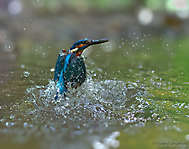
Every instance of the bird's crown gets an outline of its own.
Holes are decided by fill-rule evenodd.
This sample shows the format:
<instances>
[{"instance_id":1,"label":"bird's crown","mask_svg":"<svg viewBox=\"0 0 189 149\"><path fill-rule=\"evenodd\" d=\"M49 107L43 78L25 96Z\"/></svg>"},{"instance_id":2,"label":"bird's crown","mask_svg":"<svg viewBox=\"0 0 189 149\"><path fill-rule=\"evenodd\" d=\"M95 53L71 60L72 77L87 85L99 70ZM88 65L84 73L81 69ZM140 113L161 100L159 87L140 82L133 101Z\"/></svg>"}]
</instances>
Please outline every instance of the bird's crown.
<instances>
[{"instance_id":1,"label":"bird's crown","mask_svg":"<svg viewBox=\"0 0 189 149\"><path fill-rule=\"evenodd\" d=\"M86 38L85 39L79 40L73 44L71 48L69 49L69 53L76 53L77 56L80 56L84 50L85 49L91 45L98 44L106 42L108 42L108 40L106 39L94 40L90 40Z\"/></svg>"}]
</instances>

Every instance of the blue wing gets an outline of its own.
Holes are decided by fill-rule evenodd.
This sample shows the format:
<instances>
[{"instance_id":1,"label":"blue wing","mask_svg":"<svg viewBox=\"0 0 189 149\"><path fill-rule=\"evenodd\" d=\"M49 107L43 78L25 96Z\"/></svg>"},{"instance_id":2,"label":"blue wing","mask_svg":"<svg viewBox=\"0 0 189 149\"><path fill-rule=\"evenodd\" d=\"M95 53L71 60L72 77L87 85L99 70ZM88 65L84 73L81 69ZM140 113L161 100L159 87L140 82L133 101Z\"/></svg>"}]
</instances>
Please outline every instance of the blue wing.
<instances>
[{"instance_id":1,"label":"blue wing","mask_svg":"<svg viewBox=\"0 0 189 149\"><path fill-rule=\"evenodd\" d=\"M56 101L60 92L61 95L62 94L64 94L67 90L65 85L64 74L66 70L66 68L67 68L72 54L65 55L61 55L59 54L56 64L55 69L54 77L54 81L57 81L56 88L57 88L57 92L55 98Z\"/></svg>"},{"instance_id":2,"label":"blue wing","mask_svg":"<svg viewBox=\"0 0 189 149\"><path fill-rule=\"evenodd\" d=\"M59 54L56 62L54 76L54 81L58 81L59 78L62 70L64 66L64 63L66 56L67 55Z\"/></svg>"}]
</instances>

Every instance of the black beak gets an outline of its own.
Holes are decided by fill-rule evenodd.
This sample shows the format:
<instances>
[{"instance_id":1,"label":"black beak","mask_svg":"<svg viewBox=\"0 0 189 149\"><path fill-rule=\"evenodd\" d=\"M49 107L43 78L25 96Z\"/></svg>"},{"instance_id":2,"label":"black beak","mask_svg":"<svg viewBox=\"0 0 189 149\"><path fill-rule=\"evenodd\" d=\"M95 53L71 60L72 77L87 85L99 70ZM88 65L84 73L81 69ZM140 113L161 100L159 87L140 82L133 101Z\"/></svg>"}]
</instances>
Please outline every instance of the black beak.
<instances>
[{"instance_id":1,"label":"black beak","mask_svg":"<svg viewBox=\"0 0 189 149\"><path fill-rule=\"evenodd\" d=\"M99 40L91 40L90 45L92 45L104 43L110 41L107 39L101 39Z\"/></svg>"}]
</instances>

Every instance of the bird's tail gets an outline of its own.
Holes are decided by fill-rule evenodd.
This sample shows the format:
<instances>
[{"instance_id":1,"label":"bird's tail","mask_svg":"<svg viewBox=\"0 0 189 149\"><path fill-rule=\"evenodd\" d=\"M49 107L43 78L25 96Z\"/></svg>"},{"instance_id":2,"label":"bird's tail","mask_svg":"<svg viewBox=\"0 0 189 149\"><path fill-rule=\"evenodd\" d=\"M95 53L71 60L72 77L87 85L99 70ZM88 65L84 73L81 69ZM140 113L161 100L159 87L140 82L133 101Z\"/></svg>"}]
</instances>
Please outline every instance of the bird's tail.
<instances>
[{"instance_id":1,"label":"bird's tail","mask_svg":"<svg viewBox=\"0 0 189 149\"><path fill-rule=\"evenodd\" d=\"M55 97L54 95L55 102L56 101L57 101L59 93L58 92L57 90Z\"/></svg>"},{"instance_id":2,"label":"bird's tail","mask_svg":"<svg viewBox=\"0 0 189 149\"><path fill-rule=\"evenodd\" d=\"M60 95L64 95L65 97L65 93L67 90L65 86L64 87L64 82L60 82L58 81L56 85L57 91L55 96L54 97L55 100L57 100L59 96Z\"/></svg>"},{"instance_id":3,"label":"bird's tail","mask_svg":"<svg viewBox=\"0 0 189 149\"><path fill-rule=\"evenodd\" d=\"M59 94L65 94L65 93L67 90L65 86L64 78L63 74L64 70L62 70L60 75L59 78L58 83L57 81L56 87L57 91L55 96L54 99L57 100L59 96Z\"/></svg>"}]
</instances>

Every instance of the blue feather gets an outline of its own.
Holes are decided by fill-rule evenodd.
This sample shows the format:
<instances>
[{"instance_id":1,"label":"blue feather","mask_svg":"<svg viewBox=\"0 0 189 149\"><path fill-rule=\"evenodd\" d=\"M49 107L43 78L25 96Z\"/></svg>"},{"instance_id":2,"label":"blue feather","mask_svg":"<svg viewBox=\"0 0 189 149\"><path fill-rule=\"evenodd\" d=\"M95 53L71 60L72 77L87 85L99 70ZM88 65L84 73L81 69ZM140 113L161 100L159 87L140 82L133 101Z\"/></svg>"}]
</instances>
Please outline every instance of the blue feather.
<instances>
[{"instance_id":1,"label":"blue feather","mask_svg":"<svg viewBox=\"0 0 189 149\"><path fill-rule=\"evenodd\" d=\"M73 44L71 48L69 49L71 50L75 48L76 48L77 45L81 44L82 41L87 41L88 39L86 37L85 39L79 40Z\"/></svg>"},{"instance_id":2,"label":"blue feather","mask_svg":"<svg viewBox=\"0 0 189 149\"><path fill-rule=\"evenodd\" d=\"M61 73L62 68L63 70L64 65L64 61L66 56L61 53L58 55L58 56L55 67L54 80L55 81L57 81L58 80Z\"/></svg>"},{"instance_id":3,"label":"blue feather","mask_svg":"<svg viewBox=\"0 0 189 149\"><path fill-rule=\"evenodd\" d=\"M68 54L65 59L64 66L62 69L60 74L59 79L56 86L57 90L56 97L55 95L55 100L59 99L58 98L59 93L62 94L64 94L67 90L65 86L64 75L64 74L69 63L69 61L71 57L72 54Z\"/></svg>"},{"instance_id":4,"label":"blue feather","mask_svg":"<svg viewBox=\"0 0 189 149\"><path fill-rule=\"evenodd\" d=\"M60 72L61 66L61 56L59 55L56 62L55 71L54 76L54 80L55 82L58 78Z\"/></svg>"}]
</instances>

